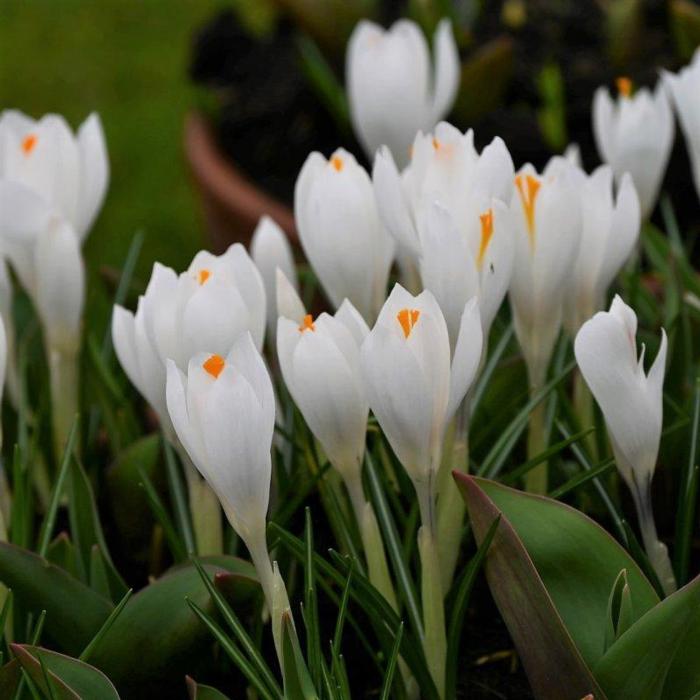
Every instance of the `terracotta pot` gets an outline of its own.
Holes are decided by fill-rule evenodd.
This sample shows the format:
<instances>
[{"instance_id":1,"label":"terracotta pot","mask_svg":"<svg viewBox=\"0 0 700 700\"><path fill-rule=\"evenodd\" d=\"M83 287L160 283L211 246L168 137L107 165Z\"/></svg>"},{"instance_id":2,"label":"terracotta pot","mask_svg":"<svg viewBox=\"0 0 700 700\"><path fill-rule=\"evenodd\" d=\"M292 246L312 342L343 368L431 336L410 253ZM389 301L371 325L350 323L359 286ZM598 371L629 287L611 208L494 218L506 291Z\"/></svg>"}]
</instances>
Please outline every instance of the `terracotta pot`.
<instances>
[{"instance_id":1,"label":"terracotta pot","mask_svg":"<svg viewBox=\"0 0 700 700\"><path fill-rule=\"evenodd\" d=\"M200 114L194 112L187 115L184 130L184 150L202 202L208 234L214 251L221 252L234 242L241 242L247 246L260 217L266 213L279 224L293 243L297 244L297 237L292 209L259 188L246 176L220 151L208 120Z\"/></svg>"}]
</instances>

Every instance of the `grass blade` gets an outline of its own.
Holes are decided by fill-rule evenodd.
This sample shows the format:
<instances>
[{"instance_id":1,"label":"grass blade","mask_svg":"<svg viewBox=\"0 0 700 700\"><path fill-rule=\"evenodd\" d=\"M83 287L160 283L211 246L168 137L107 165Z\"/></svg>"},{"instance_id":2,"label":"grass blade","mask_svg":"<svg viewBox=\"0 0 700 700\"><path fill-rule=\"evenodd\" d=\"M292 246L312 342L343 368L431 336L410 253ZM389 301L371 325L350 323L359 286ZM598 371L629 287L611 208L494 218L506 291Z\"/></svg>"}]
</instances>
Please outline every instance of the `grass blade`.
<instances>
[{"instance_id":1,"label":"grass blade","mask_svg":"<svg viewBox=\"0 0 700 700\"><path fill-rule=\"evenodd\" d=\"M380 700L388 700L391 696L391 689L399 655L399 651L403 634L403 621L397 631L395 643L390 656L385 674L381 693Z\"/></svg>"},{"instance_id":2,"label":"grass blade","mask_svg":"<svg viewBox=\"0 0 700 700\"><path fill-rule=\"evenodd\" d=\"M162 438L165 455L166 473L170 495L175 511L179 532L184 542L186 550L190 554L196 552L196 546L185 491L183 487L181 472L178 468L174 450L167 438Z\"/></svg>"},{"instance_id":3,"label":"grass blade","mask_svg":"<svg viewBox=\"0 0 700 700\"><path fill-rule=\"evenodd\" d=\"M87 662L98 643L104 636L116 620L128 601L132 594L134 588L129 588L122 599L112 611L99 630L85 648L78 658L81 661Z\"/></svg>"}]
</instances>

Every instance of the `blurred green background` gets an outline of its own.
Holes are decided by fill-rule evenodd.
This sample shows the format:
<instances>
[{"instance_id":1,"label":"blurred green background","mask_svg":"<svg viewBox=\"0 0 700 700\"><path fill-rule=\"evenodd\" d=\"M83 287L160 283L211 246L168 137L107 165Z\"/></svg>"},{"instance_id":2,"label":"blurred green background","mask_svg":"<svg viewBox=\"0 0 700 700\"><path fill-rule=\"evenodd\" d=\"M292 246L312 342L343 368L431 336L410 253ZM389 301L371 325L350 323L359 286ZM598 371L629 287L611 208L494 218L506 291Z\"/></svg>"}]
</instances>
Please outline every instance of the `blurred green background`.
<instances>
[{"instance_id":1,"label":"blurred green background","mask_svg":"<svg viewBox=\"0 0 700 700\"><path fill-rule=\"evenodd\" d=\"M87 242L85 252L91 276L91 291L104 298L94 277L104 266L121 268L134 233L141 228L146 236L137 273L139 281L146 281L154 259L179 269L187 265L193 253L203 245L202 224L182 148L183 116L195 98L186 74L192 33L224 3L219 0L0 0L0 108L17 108L35 117L51 111L64 114L74 129L93 110L100 113L104 125L111 163L111 180L105 206Z\"/></svg>"}]
</instances>

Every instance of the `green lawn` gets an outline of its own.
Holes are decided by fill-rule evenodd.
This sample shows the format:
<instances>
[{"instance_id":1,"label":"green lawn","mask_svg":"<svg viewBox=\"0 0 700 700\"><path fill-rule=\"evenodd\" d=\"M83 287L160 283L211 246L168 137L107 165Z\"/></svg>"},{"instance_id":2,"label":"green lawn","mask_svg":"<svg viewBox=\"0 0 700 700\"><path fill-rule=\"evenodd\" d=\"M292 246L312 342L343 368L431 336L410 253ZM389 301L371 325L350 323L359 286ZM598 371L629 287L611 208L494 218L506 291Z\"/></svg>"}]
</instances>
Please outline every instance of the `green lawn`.
<instances>
[{"instance_id":1,"label":"green lawn","mask_svg":"<svg viewBox=\"0 0 700 700\"><path fill-rule=\"evenodd\" d=\"M101 285L95 283L95 271L102 265L121 266L135 230L144 229L145 242L137 277L146 279L154 259L181 269L203 242L202 223L182 152L182 117L195 98L187 79L187 68L192 32L225 3L220 0L0 0L0 108L16 107L36 117L48 111L63 113L74 128L94 109L103 119L111 161L111 182L105 207L85 247L95 293Z\"/></svg>"}]
</instances>

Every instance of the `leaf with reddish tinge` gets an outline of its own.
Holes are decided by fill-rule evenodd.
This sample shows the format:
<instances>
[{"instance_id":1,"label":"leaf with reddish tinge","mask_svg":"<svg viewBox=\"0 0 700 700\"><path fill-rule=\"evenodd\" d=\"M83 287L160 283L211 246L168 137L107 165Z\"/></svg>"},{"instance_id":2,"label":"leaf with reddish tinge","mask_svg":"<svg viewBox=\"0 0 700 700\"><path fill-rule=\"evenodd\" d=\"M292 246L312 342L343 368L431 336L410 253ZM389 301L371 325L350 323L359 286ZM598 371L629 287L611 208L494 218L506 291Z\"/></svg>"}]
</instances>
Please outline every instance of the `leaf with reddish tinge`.
<instances>
[{"instance_id":1,"label":"leaf with reddish tinge","mask_svg":"<svg viewBox=\"0 0 700 700\"><path fill-rule=\"evenodd\" d=\"M605 697L571 637L524 545L510 522L506 513L501 511L480 486L486 481L456 473L456 478L466 502L477 543L481 543L493 521L500 515L501 519L486 557L485 570L492 594L509 630L524 666L535 695L544 700L560 700L564 698L582 698L591 692L597 700Z\"/></svg>"}]
</instances>

